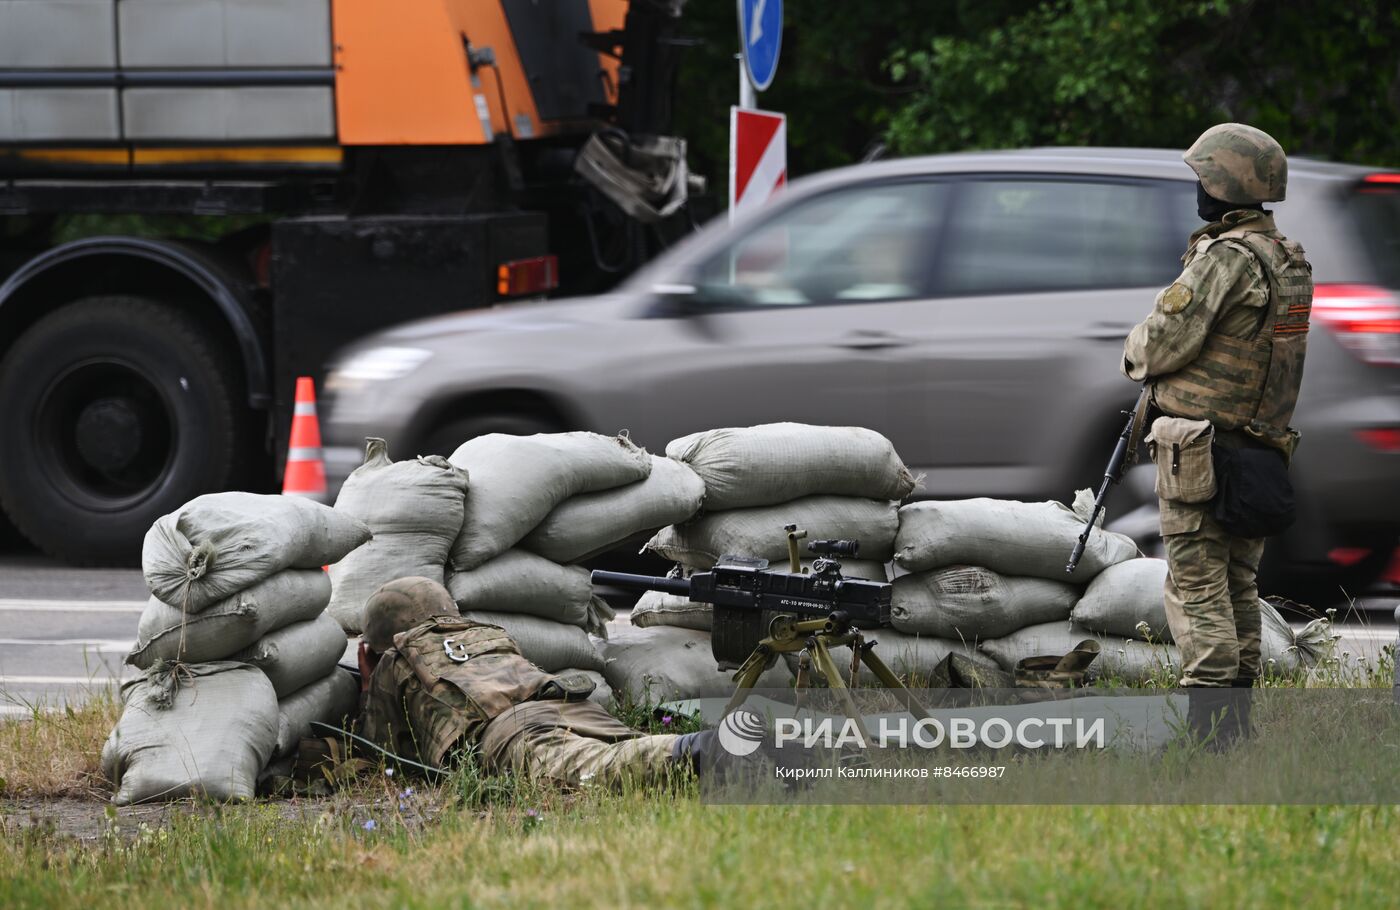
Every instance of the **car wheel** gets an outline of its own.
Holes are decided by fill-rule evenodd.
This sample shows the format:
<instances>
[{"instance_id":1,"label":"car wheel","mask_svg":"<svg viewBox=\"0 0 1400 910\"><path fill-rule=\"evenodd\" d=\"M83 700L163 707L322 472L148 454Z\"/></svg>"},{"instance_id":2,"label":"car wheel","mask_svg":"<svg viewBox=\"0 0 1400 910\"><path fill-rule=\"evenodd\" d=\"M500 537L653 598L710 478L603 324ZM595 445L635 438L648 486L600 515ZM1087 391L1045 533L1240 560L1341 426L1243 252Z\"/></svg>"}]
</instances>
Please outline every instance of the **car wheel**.
<instances>
[{"instance_id":1,"label":"car wheel","mask_svg":"<svg viewBox=\"0 0 1400 910\"><path fill-rule=\"evenodd\" d=\"M462 417L445 422L427 434L421 447L422 453L449 456L463 443L476 437L491 434L517 435L521 436L542 433L558 432L559 428L540 415L532 413L519 413L500 411Z\"/></svg>"},{"instance_id":2,"label":"car wheel","mask_svg":"<svg viewBox=\"0 0 1400 910\"><path fill-rule=\"evenodd\" d=\"M1367 556L1348 566L1302 562L1291 555L1287 536L1271 540L1266 547L1260 572L1261 594L1282 596L1298 606L1293 611L1305 616L1317 616L1330 607L1336 607L1340 616L1352 608L1352 601L1367 594L1389 565L1395 551L1396 541L1394 535L1382 534L1370 540L1360 541L1357 548L1369 551Z\"/></svg>"},{"instance_id":3,"label":"car wheel","mask_svg":"<svg viewBox=\"0 0 1400 910\"><path fill-rule=\"evenodd\" d=\"M231 383L236 373L224 352L190 316L173 307L134 297L91 298L60 308L33 325L14 343L0 370L0 407L9 428L0 438L0 505L28 540L55 557L78 564L131 564L137 562L145 533L154 520L199 494L225 488L233 472L240 414Z\"/></svg>"}]
</instances>

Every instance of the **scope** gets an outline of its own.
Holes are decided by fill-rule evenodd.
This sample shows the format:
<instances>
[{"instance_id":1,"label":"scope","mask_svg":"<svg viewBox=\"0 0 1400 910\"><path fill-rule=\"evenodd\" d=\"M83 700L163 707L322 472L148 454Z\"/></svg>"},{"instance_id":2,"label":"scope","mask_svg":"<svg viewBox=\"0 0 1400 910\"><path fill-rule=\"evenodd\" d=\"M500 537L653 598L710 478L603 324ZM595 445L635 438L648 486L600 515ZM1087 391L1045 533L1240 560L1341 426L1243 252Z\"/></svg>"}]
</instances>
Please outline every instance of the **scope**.
<instances>
[{"instance_id":1,"label":"scope","mask_svg":"<svg viewBox=\"0 0 1400 910\"><path fill-rule=\"evenodd\" d=\"M821 539L808 542L808 548L809 552L825 555L833 555L857 558L859 547L859 540L837 539Z\"/></svg>"}]
</instances>

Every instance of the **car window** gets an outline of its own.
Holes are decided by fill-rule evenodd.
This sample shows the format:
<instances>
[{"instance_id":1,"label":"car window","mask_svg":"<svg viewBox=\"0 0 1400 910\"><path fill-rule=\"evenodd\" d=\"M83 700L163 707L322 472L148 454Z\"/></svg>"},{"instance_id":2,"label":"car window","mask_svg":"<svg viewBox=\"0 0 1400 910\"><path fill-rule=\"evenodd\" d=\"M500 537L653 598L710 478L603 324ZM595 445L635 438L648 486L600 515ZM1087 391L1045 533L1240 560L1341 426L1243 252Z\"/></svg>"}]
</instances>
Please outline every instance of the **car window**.
<instances>
[{"instance_id":1,"label":"car window","mask_svg":"<svg viewBox=\"0 0 1400 910\"><path fill-rule=\"evenodd\" d=\"M907 299L928 294L929 246L943 214L947 185L932 182L866 185L851 187L818 196L783 210L766 222L747 232L701 266L697 278L701 299L724 305L776 306Z\"/></svg>"},{"instance_id":2,"label":"car window","mask_svg":"<svg viewBox=\"0 0 1400 910\"><path fill-rule=\"evenodd\" d=\"M1180 266L1173 252L1181 243L1170 239L1176 232L1165 216L1156 186L1149 184L977 179L963 183L943 254L943 292L965 294L1153 286L1170 282Z\"/></svg>"},{"instance_id":3,"label":"car window","mask_svg":"<svg viewBox=\"0 0 1400 910\"><path fill-rule=\"evenodd\" d=\"M1351 197L1350 206L1357 220L1361 241L1382 285L1392 288L1400 288L1400 193L1394 184L1363 184Z\"/></svg>"}]
</instances>

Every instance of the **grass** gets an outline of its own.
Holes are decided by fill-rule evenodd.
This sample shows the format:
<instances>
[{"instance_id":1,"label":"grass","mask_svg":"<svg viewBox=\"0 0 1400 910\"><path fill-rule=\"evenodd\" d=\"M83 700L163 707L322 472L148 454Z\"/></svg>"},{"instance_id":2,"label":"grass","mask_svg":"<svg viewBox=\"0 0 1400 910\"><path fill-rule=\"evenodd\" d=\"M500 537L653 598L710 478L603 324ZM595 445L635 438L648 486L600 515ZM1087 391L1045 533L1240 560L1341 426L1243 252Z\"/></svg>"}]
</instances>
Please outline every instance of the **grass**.
<instances>
[{"instance_id":1,"label":"grass","mask_svg":"<svg viewBox=\"0 0 1400 910\"><path fill-rule=\"evenodd\" d=\"M176 816L167 828L113 833L88 847L39 830L8 834L0 848L0 905L10 908L79 906L130 907L492 907L871 906L1391 906L1400 878L1393 847L1400 838L1400 808L818 807L705 807L692 798L634 792L573 798L541 793L537 804L449 810L432 827L416 830L384 817L368 832L363 815L316 814L288 822L268 804L215 809L202 816Z\"/></svg>"},{"instance_id":2,"label":"grass","mask_svg":"<svg viewBox=\"0 0 1400 910\"><path fill-rule=\"evenodd\" d=\"M440 788L378 776L328 798L226 806L190 803L156 817L105 809L97 755L120 710L110 692L74 709L0 722L0 907L306 907L530 907L853 906L1040 907L1163 906L1392 906L1400 881L1394 846L1400 842L1400 806L710 806L700 802L693 781L658 790L561 792L518 777L486 777L468 763ZM1332 655L1310 676L1270 682L1275 688L1338 685L1390 688L1394 649L1362 673ZM685 732L694 721L631 704L619 712L627 722L659 732ZM1183 756L1165 768L1177 785L1218 773L1214 756ZM58 830L63 808L76 805L98 820L91 837L80 841ZM1328 731L1301 760L1325 765L1337 742Z\"/></svg>"},{"instance_id":3,"label":"grass","mask_svg":"<svg viewBox=\"0 0 1400 910\"><path fill-rule=\"evenodd\" d=\"M87 701L78 706L51 710L44 704L26 704L31 714L28 718L0 720L0 797L35 797L88 796L107 798L110 791L100 772L100 754L102 746L118 718L121 710L116 689L109 687L94 687Z\"/></svg>"}]
</instances>

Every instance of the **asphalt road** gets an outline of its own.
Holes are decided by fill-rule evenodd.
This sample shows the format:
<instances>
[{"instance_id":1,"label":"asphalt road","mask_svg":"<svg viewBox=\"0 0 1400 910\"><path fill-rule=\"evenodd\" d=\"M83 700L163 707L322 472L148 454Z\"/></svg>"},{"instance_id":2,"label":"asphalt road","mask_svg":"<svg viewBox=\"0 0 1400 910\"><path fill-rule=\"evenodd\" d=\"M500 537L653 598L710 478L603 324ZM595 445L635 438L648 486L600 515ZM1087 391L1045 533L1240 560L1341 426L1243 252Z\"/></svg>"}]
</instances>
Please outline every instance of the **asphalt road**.
<instances>
[{"instance_id":1,"label":"asphalt road","mask_svg":"<svg viewBox=\"0 0 1400 910\"><path fill-rule=\"evenodd\" d=\"M93 692L132 677L134 670L121 662L135 639L139 618L147 596L140 570L79 569L61 566L37 555L0 555L0 716L29 714L35 707L49 709L84 700ZM1400 595L1384 595L1359 602L1370 612L1343 616L1341 650L1374 661L1385 645L1396 641L1397 632L1391 613L1400 600Z\"/></svg>"}]
</instances>

